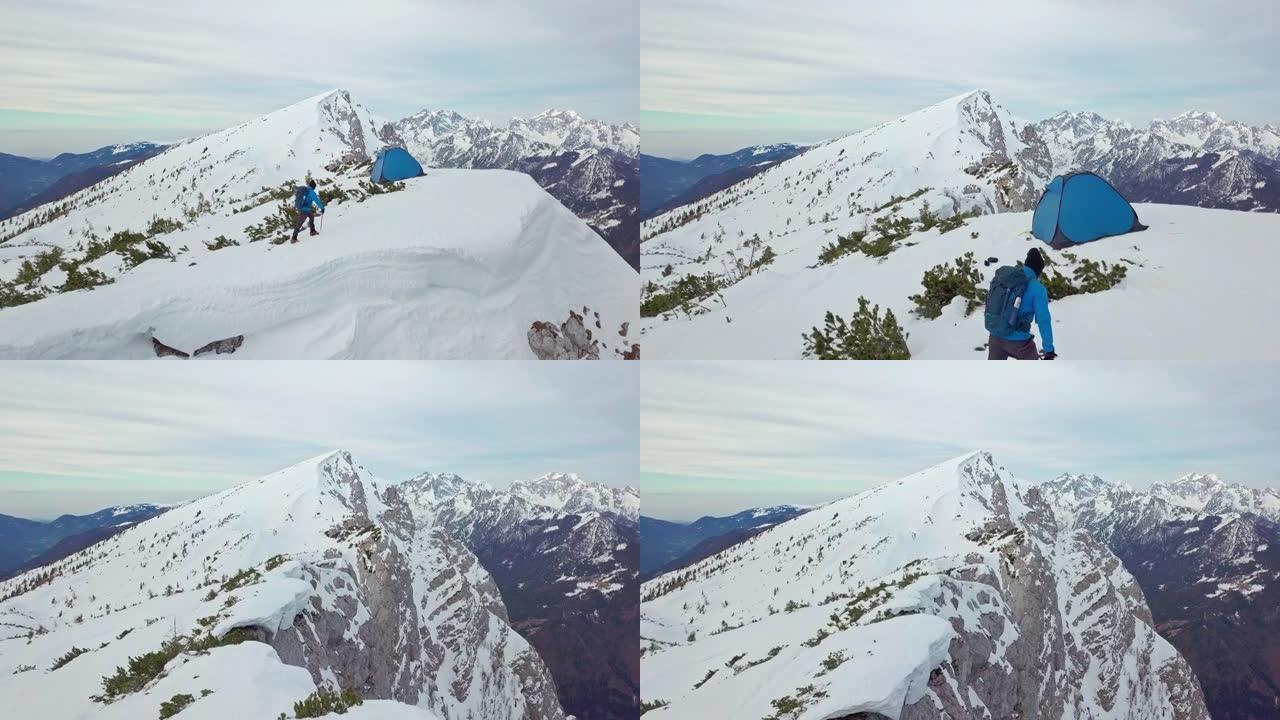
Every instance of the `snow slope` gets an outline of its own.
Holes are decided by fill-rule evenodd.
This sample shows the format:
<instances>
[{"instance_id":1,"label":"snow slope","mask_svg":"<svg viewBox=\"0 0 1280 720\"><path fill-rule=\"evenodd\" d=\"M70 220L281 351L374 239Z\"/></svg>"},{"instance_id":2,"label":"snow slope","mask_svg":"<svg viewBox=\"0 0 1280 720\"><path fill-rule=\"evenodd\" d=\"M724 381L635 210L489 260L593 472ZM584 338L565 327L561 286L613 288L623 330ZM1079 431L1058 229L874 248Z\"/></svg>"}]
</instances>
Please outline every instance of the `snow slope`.
<instances>
[{"instance_id":1,"label":"snow slope","mask_svg":"<svg viewBox=\"0 0 1280 720\"><path fill-rule=\"evenodd\" d=\"M586 305L600 314L606 329L602 339L611 349L617 326L635 318L635 274L587 227L524 175L503 171L434 170L427 176L406 182L406 189L358 203L340 203L326 213L322 235L280 247L264 242L210 251L202 245L217 229L185 228L166 238L171 245L192 248L175 261L149 260L106 287L57 295L0 312L0 356L18 358L138 358L151 356L150 331L167 344L190 351L213 340L243 334L247 338L235 358L533 358L525 335L533 322L563 319L571 309ZM494 199L500 198L505 212L492 212Z\"/></svg>"},{"instance_id":2,"label":"snow slope","mask_svg":"<svg viewBox=\"0 0 1280 720\"><path fill-rule=\"evenodd\" d=\"M924 271L973 251L985 289L998 266L1021 261L1033 246L1067 271L1078 264L1030 236L1031 212L983 215L950 232L917 232L882 260L856 253L814 269L820 248L842 231L806 226L771 244L779 256L768 268L722 291L723 299L702 303L709 311L690 319L677 313L645 320L641 335L651 358L800 358L803 348L802 334L822 325L826 310L848 317L854 312L859 295L892 310L906 333L913 359L984 359L986 335L980 311L964 317L964 300L953 301L938 319L926 320L912 316L909 296L921 292ZM1268 273L1275 239L1280 236L1280 216L1180 206L1138 204L1135 209L1148 231L1089 243L1070 251L1076 258L1126 264L1127 276L1117 287L1100 293L1072 296L1051 302L1056 350L1070 359L1233 358L1240 356L1239 338L1248 338L1251 357L1280 357L1280 339L1257 331L1257 314L1241 308L1263 308L1280 304L1280 291ZM697 248L698 222L662 238L664 245ZM655 249L643 272L646 281L660 275L659 263L676 262L677 251ZM724 228L763 227L745 216ZM767 223L768 208L761 208L759 223ZM988 268L980 264L989 256L999 260ZM701 272L708 265L698 265L689 272Z\"/></svg>"},{"instance_id":3,"label":"snow slope","mask_svg":"<svg viewBox=\"0 0 1280 720\"><path fill-rule=\"evenodd\" d=\"M0 584L0 686L16 716L50 718L155 717L159 703L180 692L200 698L182 716L275 718L320 686L351 688L366 698L396 701L431 712L405 712L377 702L360 712L367 717L441 717L453 720L563 718L552 681L537 654L510 626L496 586L471 553L439 530L416 518L395 486L380 481L340 450L174 509L58 563ZM94 702L106 677L135 657L159 650L167 641L224 638L237 629L250 635L243 643L177 653L161 676L109 703ZM55 670L54 661L75 646L89 651Z\"/></svg>"},{"instance_id":4,"label":"snow slope","mask_svg":"<svg viewBox=\"0 0 1280 720\"><path fill-rule=\"evenodd\" d=\"M1136 209L1149 230L1082 245L1069 257L1030 237L1031 212L1053 174L1104 160L1120 162L1142 182L1173 154L1193 151L1149 131L1120 152L1098 128L1113 127L1098 115L1062 115L1034 126L1015 119L985 91L974 91L810 150L711 196L647 220L642 227L642 300L666 296L689 278L711 276L721 289L642 321L641 332L652 358L799 358L804 350L801 334L822 323L827 310L847 318L857 309L859 296L892 311L907 332L912 358L981 359L987 334L977 313L966 318L956 302L937 319L923 321L908 314L926 270L972 251L983 275L979 290L985 290L996 267L1021 261L1029 247L1040 248L1068 278L1083 259L1125 264L1128 277L1112 290L1054 301L1055 337L1064 358L1224 358L1241 354L1233 341L1248 336L1251 356L1280 356L1280 344L1254 331L1254 315L1239 308L1269 306L1280 298L1267 272L1270 244L1280 233L1280 216L1142 203ZM870 244L884 236L875 223L895 218L911 224L910 233L881 258L856 250L825 265L819 261L823 248L861 232ZM952 231L920 230L919 216L927 203L932 214L947 219L961 213L983 213ZM777 258L755 267L767 247ZM989 256L998 262L981 268Z\"/></svg>"},{"instance_id":5,"label":"snow slope","mask_svg":"<svg viewBox=\"0 0 1280 720\"><path fill-rule=\"evenodd\" d=\"M986 453L974 453L806 513L685 569L657 577L642 586L642 689L647 703L666 702L653 718L776 717L797 720L836 718L866 712L896 720L926 718L1208 718L1197 682L1183 658L1155 632L1142 594L1119 560L1091 538L1062 524L1037 489L1014 479Z\"/></svg>"},{"instance_id":6,"label":"snow slope","mask_svg":"<svg viewBox=\"0 0 1280 720\"><path fill-rule=\"evenodd\" d=\"M588 227L523 174L497 171L434 170L394 193L366 196L367 162L385 142L396 140L394 127L355 104L344 91L333 91L219 133L182 143L98 185L0 224L0 281L14 280L23 261L56 247L71 261L85 258L92 240L105 241L120 231L145 232L155 218L182 222L184 227L154 235L169 255L132 266L114 251L87 264L113 284L58 294L68 274L53 266L25 291L48 294L44 299L0 310L0 358L136 358L153 356L149 335L188 352L217 339L245 335L236 358L534 358L528 335L534 322L561 323L573 309L600 315L594 331L602 357L616 357L622 324L635 319L636 275ZM276 215L283 201L273 201L268 191L300 183L310 173L324 192L338 187L352 196L330 204L320 236L293 246L251 241L250 229ZM241 245L212 251L205 246L220 237Z\"/></svg>"}]
</instances>

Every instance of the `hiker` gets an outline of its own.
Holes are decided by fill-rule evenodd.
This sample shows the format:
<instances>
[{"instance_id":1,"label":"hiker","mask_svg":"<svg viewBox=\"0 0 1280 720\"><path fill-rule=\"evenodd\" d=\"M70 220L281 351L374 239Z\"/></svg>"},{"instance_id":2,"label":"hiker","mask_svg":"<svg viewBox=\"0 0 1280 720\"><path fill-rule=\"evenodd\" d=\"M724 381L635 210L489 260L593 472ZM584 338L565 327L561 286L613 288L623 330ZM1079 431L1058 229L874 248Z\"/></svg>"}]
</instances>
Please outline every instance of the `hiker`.
<instances>
[{"instance_id":1,"label":"hiker","mask_svg":"<svg viewBox=\"0 0 1280 720\"><path fill-rule=\"evenodd\" d=\"M1033 317L1043 337L1045 350L1043 360L1056 359L1046 287L1038 279L1044 268L1044 260L1038 249L1031 247L1022 266L1004 266L997 270L988 292L984 317L985 325L989 333L988 360L1018 359L1023 360L1035 360L1040 358L1030 328Z\"/></svg>"},{"instance_id":2,"label":"hiker","mask_svg":"<svg viewBox=\"0 0 1280 720\"><path fill-rule=\"evenodd\" d=\"M314 216L315 212L313 208L318 208L322 215L324 211L324 205L316 192L316 183L315 179L309 179L306 186L299 186L295 192L295 206L298 214L293 231L291 243L296 243L298 234L305 223L309 223L311 237L319 234L315 227Z\"/></svg>"}]
</instances>

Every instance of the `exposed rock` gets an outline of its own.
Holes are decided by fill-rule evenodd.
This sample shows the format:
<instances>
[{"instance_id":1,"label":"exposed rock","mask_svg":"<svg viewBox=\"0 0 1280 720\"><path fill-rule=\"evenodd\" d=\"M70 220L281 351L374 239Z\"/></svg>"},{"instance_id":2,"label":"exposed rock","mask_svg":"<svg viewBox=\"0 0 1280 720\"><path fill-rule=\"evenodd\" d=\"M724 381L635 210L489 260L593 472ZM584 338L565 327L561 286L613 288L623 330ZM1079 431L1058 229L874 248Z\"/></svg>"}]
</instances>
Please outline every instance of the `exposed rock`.
<instances>
[{"instance_id":1,"label":"exposed rock","mask_svg":"<svg viewBox=\"0 0 1280 720\"><path fill-rule=\"evenodd\" d=\"M229 354L233 353L240 348L244 340L244 334L210 342L194 351L193 356L199 356L207 353L214 352L217 354Z\"/></svg>"},{"instance_id":2,"label":"exposed rock","mask_svg":"<svg viewBox=\"0 0 1280 720\"><path fill-rule=\"evenodd\" d=\"M531 349L537 358L545 360L584 359L599 360L599 342L593 339L591 330L585 327L584 315L569 310L569 319L557 326L549 322L535 321L528 332L528 341ZM637 358L639 350L638 346L633 346Z\"/></svg>"},{"instance_id":3,"label":"exposed rock","mask_svg":"<svg viewBox=\"0 0 1280 720\"><path fill-rule=\"evenodd\" d=\"M165 344L152 336L151 340L154 352L157 357L161 357L172 356L186 359L190 357L190 354Z\"/></svg>"}]
</instances>

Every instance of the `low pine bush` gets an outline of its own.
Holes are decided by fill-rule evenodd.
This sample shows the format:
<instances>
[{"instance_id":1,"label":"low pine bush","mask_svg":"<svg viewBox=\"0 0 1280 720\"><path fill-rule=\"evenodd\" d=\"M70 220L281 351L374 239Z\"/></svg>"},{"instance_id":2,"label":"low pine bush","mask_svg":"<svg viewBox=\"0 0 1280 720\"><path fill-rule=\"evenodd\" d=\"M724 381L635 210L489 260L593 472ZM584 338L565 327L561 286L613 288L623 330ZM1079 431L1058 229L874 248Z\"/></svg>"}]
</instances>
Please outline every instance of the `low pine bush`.
<instances>
[{"instance_id":1,"label":"low pine bush","mask_svg":"<svg viewBox=\"0 0 1280 720\"><path fill-rule=\"evenodd\" d=\"M968 252L953 261L954 264L944 263L926 271L922 280L924 292L907 298L915 303L914 313L920 318L933 319L940 316L944 307L957 297L966 298L965 312L966 316L985 304L986 290L981 287L982 277L972 252Z\"/></svg>"},{"instance_id":2,"label":"low pine bush","mask_svg":"<svg viewBox=\"0 0 1280 720\"><path fill-rule=\"evenodd\" d=\"M195 701L194 696L187 694L175 694L170 700L162 702L159 712L159 716L160 720L164 720L177 714Z\"/></svg>"},{"instance_id":3,"label":"low pine bush","mask_svg":"<svg viewBox=\"0 0 1280 720\"><path fill-rule=\"evenodd\" d=\"M880 318L878 305L873 307L865 297L858 297L858 307L849 323L829 311L825 314L823 330L814 326L811 332L802 335L805 343L803 356L821 359L892 360L911 358L906 342L906 337L891 310L886 309L884 317Z\"/></svg>"},{"instance_id":4,"label":"low pine bush","mask_svg":"<svg viewBox=\"0 0 1280 720\"><path fill-rule=\"evenodd\" d=\"M344 714L351 708L362 704L362 700L353 690L332 691L326 688L322 688L306 698L294 704L294 713L296 718L317 718L331 713Z\"/></svg>"}]
</instances>

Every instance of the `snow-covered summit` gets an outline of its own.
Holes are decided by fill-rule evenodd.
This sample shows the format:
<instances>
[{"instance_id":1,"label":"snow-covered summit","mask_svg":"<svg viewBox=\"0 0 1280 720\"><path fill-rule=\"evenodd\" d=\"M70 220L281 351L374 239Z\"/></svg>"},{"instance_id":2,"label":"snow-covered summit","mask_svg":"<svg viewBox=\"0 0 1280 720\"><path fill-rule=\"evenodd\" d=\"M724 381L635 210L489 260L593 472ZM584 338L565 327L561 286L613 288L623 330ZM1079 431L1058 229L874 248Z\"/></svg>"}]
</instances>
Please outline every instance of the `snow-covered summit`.
<instances>
[{"instance_id":1,"label":"snow-covered summit","mask_svg":"<svg viewBox=\"0 0 1280 720\"><path fill-rule=\"evenodd\" d=\"M784 709L799 720L878 714L890 718L1016 716L1020 708L1037 707L1047 717L1208 718L1203 699L1185 660L1156 633L1140 590L1114 555L1092 540L1061 525L1038 488L1015 479L986 452L975 452L811 511L686 568L650 580L642 586L642 688L646 702L663 702L667 717L762 716Z\"/></svg>"},{"instance_id":2,"label":"snow-covered summit","mask_svg":"<svg viewBox=\"0 0 1280 720\"><path fill-rule=\"evenodd\" d=\"M238 705L247 688L254 690L254 717L275 717L321 685L353 689L366 698L393 700L451 717L563 718L552 679L536 653L511 626L496 585L470 552L413 511L394 485L380 481L344 451L333 451L172 510L57 563L0 584L0 684L20 715L54 718L154 716L160 703L179 691L196 697L205 716L250 716ZM117 666L130 666L128 658L162 650L177 642L164 677L151 680L103 705L92 699ZM73 646L89 650L63 669L52 662ZM206 654L180 649L209 646Z\"/></svg>"},{"instance_id":3,"label":"snow-covered summit","mask_svg":"<svg viewBox=\"0 0 1280 720\"><path fill-rule=\"evenodd\" d=\"M1259 488L1224 482L1218 475L1209 473L1190 473L1172 482L1158 481L1151 486L1151 494L1178 506L1197 512L1208 514L1220 514L1234 512L1255 514L1275 522L1280 522L1280 492L1273 488Z\"/></svg>"},{"instance_id":4,"label":"snow-covered summit","mask_svg":"<svg viewBox=\"0 0 1280 720\"><path fill-rule=\"evenodd\" d=\"M15 290L31 301L0 310L0 357L142 358L155 355L150 337L189 353L213 341L244 335L234 357L285 358L537 357L531 338L536 324L559 328L574 310L593 337L560 355L615 358L634 349L623 323L634 322L638 280L627 264L584 223L525 174L515 172L436 170L381 194L367 182L368 164L381 147L400 140L392 126L355 103L347 92L336 89L220 132L187 141L67 198L0 223L0 282L17 279L26 261L36 277ZM310 175L329 200L319 236L288 245L292 191Z\"/></svg>"}]
</instances>

